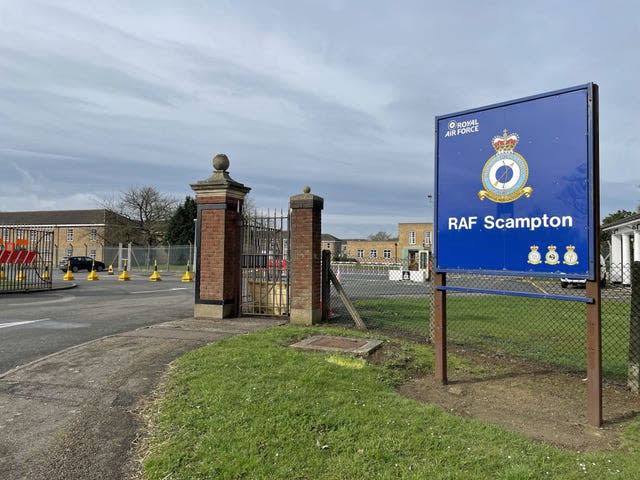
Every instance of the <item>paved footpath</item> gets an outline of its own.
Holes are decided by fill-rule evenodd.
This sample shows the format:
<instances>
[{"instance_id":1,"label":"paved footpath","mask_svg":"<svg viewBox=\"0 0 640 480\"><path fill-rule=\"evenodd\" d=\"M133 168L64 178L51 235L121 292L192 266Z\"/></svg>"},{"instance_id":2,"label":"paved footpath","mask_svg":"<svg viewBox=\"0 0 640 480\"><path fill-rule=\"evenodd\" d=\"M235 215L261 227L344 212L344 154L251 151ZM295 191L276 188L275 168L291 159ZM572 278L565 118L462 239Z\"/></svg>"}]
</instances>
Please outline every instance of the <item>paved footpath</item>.
<instances>
[{"instance_id":1,"label":"paved footpath","mask_svg":"<svg viewBox=\"0 0 640 480\"><path fill-rule=\"evenodd\" d=\"M134 410L138 402L148 397L171 361L186 352L203 345L283 323L281 319L259 318L241 318L218 321L187 319L159 324L89 342L49 356L0 375L0 480L128 479L136 474L137 465L132 456L131 449L141 424Z\"/></svg>"}]
</instances>

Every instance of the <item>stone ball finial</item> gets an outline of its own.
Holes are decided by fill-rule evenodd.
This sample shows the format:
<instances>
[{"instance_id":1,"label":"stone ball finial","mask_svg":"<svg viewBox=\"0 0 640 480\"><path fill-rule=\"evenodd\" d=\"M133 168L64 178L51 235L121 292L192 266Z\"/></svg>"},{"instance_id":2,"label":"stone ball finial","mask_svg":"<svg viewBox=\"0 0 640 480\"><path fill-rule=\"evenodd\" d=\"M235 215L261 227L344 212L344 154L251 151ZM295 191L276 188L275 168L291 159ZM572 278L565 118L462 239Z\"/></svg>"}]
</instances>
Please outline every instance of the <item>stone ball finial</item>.
<instances>
[{"instance_id":1,"label":"stone ball finial","mask_svg":"<svg viewBox=\"0 0 640 480\"><path fill-rule=\"evenodd\" d=\"M213 159L212 164L213 162L213 166L216 171L227 171L229 167L230 163L228 157L224 154L217 154Z\"/></svg>"},{"instance_id":2,"label":"stone ball finial","mask_svg":"<svg viewBox=\"0 0 640 480\"><path fill-rule=\"evenodd\" d=\"M311 192L311 190L309 186L305 186L303 189L303 193L307 194Z\"/></svg>"}]
</instances>

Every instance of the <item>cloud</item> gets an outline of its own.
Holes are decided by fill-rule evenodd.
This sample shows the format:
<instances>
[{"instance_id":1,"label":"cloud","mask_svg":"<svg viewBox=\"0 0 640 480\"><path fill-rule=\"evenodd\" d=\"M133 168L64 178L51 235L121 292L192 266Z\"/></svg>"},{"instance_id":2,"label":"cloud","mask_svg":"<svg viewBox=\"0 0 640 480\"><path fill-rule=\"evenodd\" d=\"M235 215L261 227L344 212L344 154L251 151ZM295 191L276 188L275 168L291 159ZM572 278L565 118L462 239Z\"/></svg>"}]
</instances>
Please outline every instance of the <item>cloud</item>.
<instances>
[{"instance_id":1,"label":"cloud","mask_svg":"<svg viewBox=\"0 0 640 480\"><path fill-rule=\"evenodd\" d=\"M257 203L266 208L284 204L306 184L325 198L325 231L361 237L401 220L431 218L423 198L434 190L434 117L439 115L593 81L601 85L601 167L603 216L612 207L632 209L636 202L634 172L638 137L635 126L635 81L640 71L632 41L640 32L636 19L640 8L625 2L622 16L615 4L539 2L506 9L499 1L458 6L410 1L397 4L375 1L221 2L122 1L118 2L18 1L0 9L0 162L13 164L5 178L11 184L0 192L3 209L14 208L13 196L22 191L20 205L26 208L79 203L120 191L134 184L151 184L181 197L192 192L188 185L211 175L211 157L222 151L230 156L232 177L252 187Z\"/></svg>"}]
</instances>

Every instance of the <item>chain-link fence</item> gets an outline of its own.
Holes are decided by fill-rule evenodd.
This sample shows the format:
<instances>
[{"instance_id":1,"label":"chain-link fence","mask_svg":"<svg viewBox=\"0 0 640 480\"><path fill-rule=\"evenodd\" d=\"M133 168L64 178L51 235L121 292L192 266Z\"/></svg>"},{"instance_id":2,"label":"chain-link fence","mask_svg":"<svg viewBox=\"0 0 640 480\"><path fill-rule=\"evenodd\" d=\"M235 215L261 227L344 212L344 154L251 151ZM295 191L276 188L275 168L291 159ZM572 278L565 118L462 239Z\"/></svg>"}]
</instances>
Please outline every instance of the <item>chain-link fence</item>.
<instances>
[{"instance_id":1,"label":"chain-link fence","mask_svg":"<svg viewBox=\"0 0 640 480\"><path fill-rule=\"evenodd\" d=\"M104 247L103 252L104 263L108 266L110 265L117 270L119 265L123 265L122 260L128 260L126 268L130 271L141 271L148 272L153 270L156 262L159 270L163 271L184 272L188 261L192 270L194 269L193 261L194 249L193 245L163 245L154 247L146 246L131 246L129 251L129 247Z\"/></svg>"},{"instance_id":2,"label":"chain-link fence","mask_svg":"<svg viewBox=\"0 0 640 480\"><path fill-rule=\"evenodd\" d=\"M586 321L585 282L573 279L447 274L447 285L486 290L564 296L569 300L547 299L465 292L447 292L447 337L450 346L521 358L550 366L558 370L583 374L586 370ZM396 275L398 265L333 264L332 269L368 328L425 341L432 339L433 301L433 286L431 280L412 279ZM602 292L602 369L605 380L626 384L640 361L640 298L632 300L632 271L631 264L612 269L608 266ZM350 323L351 319L333 287L331 293L331 314L333 322ZM637 288L640 297L640 273Z\"/></svg>"},{"instance_id":3,"label":"chain-link fence","mask_svg":"<svg viewBox=\"0 0 640 480\"><path fill-rule=\"evenodd\" d=\"M432 284L428 279L428 270L408 270L407 261L398 263L385 263L379 262L374 264L358 263L333 263L331 267L341 285L368 328L382 330L391 334L414 338L423 341L430 337L432 302ZM345 306L337 294L336 290L332 286L329 316L332 322L349 323L351 319Z\"/></svg>"}]
</instances>

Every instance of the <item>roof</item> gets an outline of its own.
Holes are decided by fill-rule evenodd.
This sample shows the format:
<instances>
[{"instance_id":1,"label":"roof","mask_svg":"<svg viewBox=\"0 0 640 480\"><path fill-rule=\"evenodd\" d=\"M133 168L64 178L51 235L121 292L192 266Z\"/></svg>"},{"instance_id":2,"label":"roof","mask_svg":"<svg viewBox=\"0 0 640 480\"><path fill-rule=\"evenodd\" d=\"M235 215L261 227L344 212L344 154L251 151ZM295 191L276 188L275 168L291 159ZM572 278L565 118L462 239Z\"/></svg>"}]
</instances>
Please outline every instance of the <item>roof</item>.
<instances>
[{"instance_id":1,"label":"roof","mask_svg":"<svg viewBox=\"0 0 640 480\"><path fill-rule=\"evenodd\" d=\"M326 234L324 233L322 234L321 235L321 240L324 242L338 241L342 241L342 240L330 234Z\"/></svg>"},{"instance_id":2,"label":"roof","mask_svg":"<svg viewBox=\"0 0 640 480\"><path fill-rule=\"evenodd\" d=\"M0 212L0 225L31 225L35 226L78 225L105 225L107 222L107 218L117 214L105 209L94 209L90 210L72 210L38 211L6 212Z\"/></svg>"},{"instance_id":3,"label":"roof","mask_svg":"<svg viewBox=\"0 0 640 480\"><path fill-rule=\"evenodd\" d=\"M630 229L634 226L640 224L640 212L620 219L602 226L601 230L606 231L618 229Z\"/></svg>"}]
</instances>

